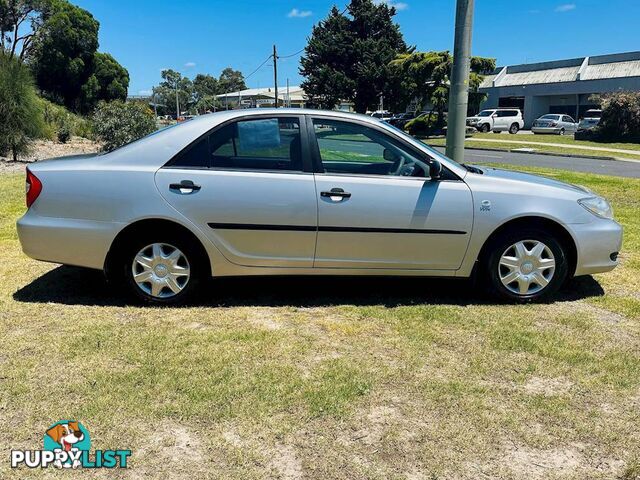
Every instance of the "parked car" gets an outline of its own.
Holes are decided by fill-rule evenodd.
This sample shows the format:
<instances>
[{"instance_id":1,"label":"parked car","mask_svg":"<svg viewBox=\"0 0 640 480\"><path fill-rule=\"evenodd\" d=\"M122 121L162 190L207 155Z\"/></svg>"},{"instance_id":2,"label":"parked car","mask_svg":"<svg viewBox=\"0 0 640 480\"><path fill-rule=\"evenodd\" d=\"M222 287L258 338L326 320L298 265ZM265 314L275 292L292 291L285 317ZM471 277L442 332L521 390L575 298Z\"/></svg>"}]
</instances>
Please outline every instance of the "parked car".
<instances>
[{"instance_id":1,"label":"parked car","mask_svg":"<svg viewBox=\"0 0 640 480\"><path fill-rule=\"evenodd\" d=\"M567 133L575 133L578 127L578 125L573 118L568 115L560 114L546 114L534 121L531 130L535 134L551 134L564 135Z\"/></svg>"},{"instance_id":2,"label":"parked car","mask_svg":"<svg viewBox=\"0 0 640 480\"><path fill-rule=\"evenodd\" d=\"M609 271L616 266L623 235L607 201L588 189L529 174L459 164L390 125L365 116L334 111L266 109L251 109L211 113L167 128L111 152L55 159L29 164L26 174L27 211L16 224L22 249L30 258L103 270L109 279L150 304L177 304L185 301L199 289L211 292L215 285L204 282L210 277L249 275L390 275L469 278L474 275L498 297L513 301L535 300L553 294L569 277Z\"/></svg>"},{"instance_id":3,"label":"parked car","mask_svg":"<svg viewBox=\"0 0 640 480\"><path fill-rule=\"evenodd\" d=\"M404 113L400 113L392 116L387 122L400 129L404 129L405 125L412 119L416 118L415 112L408 112Z\"/></svg>"},{"instance_id":4,"label":"parked car","mask_svg":"<svg viewBox=\"0 0 640 480\"><path fill-rule=\"evenodd\" d=\"M377 110L371 114L371 116L387 122L393 117L392 113L386 110Z\"/></svg>"},{"instance_id":5,"label":"parked car","mask_svg":"<svg viewBox=\"0 0 640 480\"><path fill-rule=\"evenodd\" d=\"M524 122L522 113L519 109L509 108L499 108L495 109L489 109L483 110L475 116L466 118L467 126L475 127L479 131L485 133L491 131L498 133L504 131L514 134L524 127Z\"/></svg>"},{"instance_id":6,"label":"parked car","mask_svg":"<svg viewBox=\"0 0 640 480\"><path fill-rule=\"evenodd\" d=\"M600 122L602 114L602 110L596 109L591 109L586 111L583 117L580 121L578 125L578 130L593 130Z\"/></svg>"}]
</instances>

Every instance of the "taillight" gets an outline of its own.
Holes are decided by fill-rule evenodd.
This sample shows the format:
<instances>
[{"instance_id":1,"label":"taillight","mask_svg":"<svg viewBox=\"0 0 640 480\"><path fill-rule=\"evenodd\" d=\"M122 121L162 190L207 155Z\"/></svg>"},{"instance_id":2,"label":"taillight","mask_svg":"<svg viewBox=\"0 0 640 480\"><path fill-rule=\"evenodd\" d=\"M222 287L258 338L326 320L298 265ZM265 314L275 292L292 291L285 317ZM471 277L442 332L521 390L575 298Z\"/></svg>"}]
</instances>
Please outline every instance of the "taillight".
<instances>
[{"instance_id":1,"label":"taillight","mask_svg":"<svg viewBox=\"0 0 640 480\"><path fill-rule=\"evenodd\" d=\"M41 192L42 188L42 183L27 167L26 172L26 205L28 209L35 201L38 197Z\"/></svg>"}]
</instances>

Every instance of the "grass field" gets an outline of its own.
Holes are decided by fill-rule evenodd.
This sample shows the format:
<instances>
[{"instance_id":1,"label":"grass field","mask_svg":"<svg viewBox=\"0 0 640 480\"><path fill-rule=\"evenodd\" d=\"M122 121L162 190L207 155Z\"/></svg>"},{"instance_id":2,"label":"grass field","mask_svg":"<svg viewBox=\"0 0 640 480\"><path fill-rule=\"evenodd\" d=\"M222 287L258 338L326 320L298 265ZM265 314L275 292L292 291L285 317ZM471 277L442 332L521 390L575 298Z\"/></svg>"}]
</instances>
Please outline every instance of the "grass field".
<instances>
[{"instance_id":1,"label":"grass field","mask_svg":"<svg viewBox=\"0 0 640 480\"><path fill-rule=\"evenodd\" d=\"M640 144L628 143L604 143L589 141L576 141L572 135L510 135L505 132L499 134L478 132L465 141L466 148L493 148L507 151L520 148L533 148L540 152L564 154L571 154L640 160ZM578 147L591 147L630 150L639 153L624 153L612 151L589 150ZM446 142L444 138L424 139L427 144L435 146L444 146ZM547 145L550 143L564 145L562 146ZM481 141L485 139L492 142ZM510 143L516 141L523 143Z\"/></svg>"},{"instance_id":2,"label":"grass field","mask_svg":"<svg viewBox=\"0 0 640 480\"><path fill-rule=\"evenodd\" d=\"M71 472L8 469L10 449L40 449L45 428L59 419L78 419L90 430L93 449L132 449L130 470L84 472L84 476L116 478L449 479L639 479L640 470L640 181L538 170L563 180L579 183L609 197L626 232L620 267L611 273L573 281L553 303L541 305L494 305L475 294L466 282L418 280L239 279L212 282L209 301L187 308L157 309L126 305L106 288L100 273L36 262L21 254L13 223L23 210L24 184L22 175L0 175L0 339L0 427L4 432L0 440L0 478L75 477Z\"/></svg>"}]
</instances>

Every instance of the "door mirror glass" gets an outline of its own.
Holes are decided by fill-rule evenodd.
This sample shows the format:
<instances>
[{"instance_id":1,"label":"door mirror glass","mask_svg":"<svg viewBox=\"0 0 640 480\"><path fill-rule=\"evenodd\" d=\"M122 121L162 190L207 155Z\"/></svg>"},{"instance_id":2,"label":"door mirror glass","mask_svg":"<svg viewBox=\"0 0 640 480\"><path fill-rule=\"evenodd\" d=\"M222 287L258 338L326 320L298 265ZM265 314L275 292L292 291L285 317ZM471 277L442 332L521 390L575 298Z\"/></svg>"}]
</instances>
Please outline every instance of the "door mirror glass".
<instances>
[{"instance_id":1,"label":"door mirror glass","mask_svg":"<svg viewBox=\"0 0 640 480\"><path fill-rule=\"evenodd\" d=\"M430 161L429 166L429 177L433 180L438 180L441 178L442 170L442 166L440 162L434 159Z\"/></svg>"}]
</instances>

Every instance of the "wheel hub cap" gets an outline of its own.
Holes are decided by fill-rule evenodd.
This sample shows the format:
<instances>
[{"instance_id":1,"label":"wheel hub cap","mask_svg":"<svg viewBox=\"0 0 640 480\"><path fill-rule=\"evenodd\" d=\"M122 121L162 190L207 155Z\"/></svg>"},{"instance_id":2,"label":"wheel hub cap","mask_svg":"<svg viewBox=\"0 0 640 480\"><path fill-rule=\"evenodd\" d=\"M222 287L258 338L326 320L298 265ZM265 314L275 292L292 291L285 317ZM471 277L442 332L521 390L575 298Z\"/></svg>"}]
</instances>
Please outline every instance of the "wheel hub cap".
<instances>
[{"instance_id":1,"label":"wheel hub cap","mask_svg":"<svg viewBox=\"0 0 640 480\"><path fill-rule=\"evenodd\" d=\"M510 291L518 295L529 295L537 293L544 289L551 281L555 272L556 262L551 249L542 242L535 240L523 240L512 245L505 250L500 258L498 272L501 283Z\"/></svg>"},{"instance_id":2,"label":"wheel hub cap","mask_svg":"<svg viewBox=\"0 0 640 480\"><path fill-rule=\"evenodd\" d=\"M135 257L132 263L132 273L134 281L143 292L155 298L169 298L181 292L186 286L190 277L190 267L186 256L177 248L169 244L161 243L155 243L142 248Z\"/></svg>"}]
</instances>

